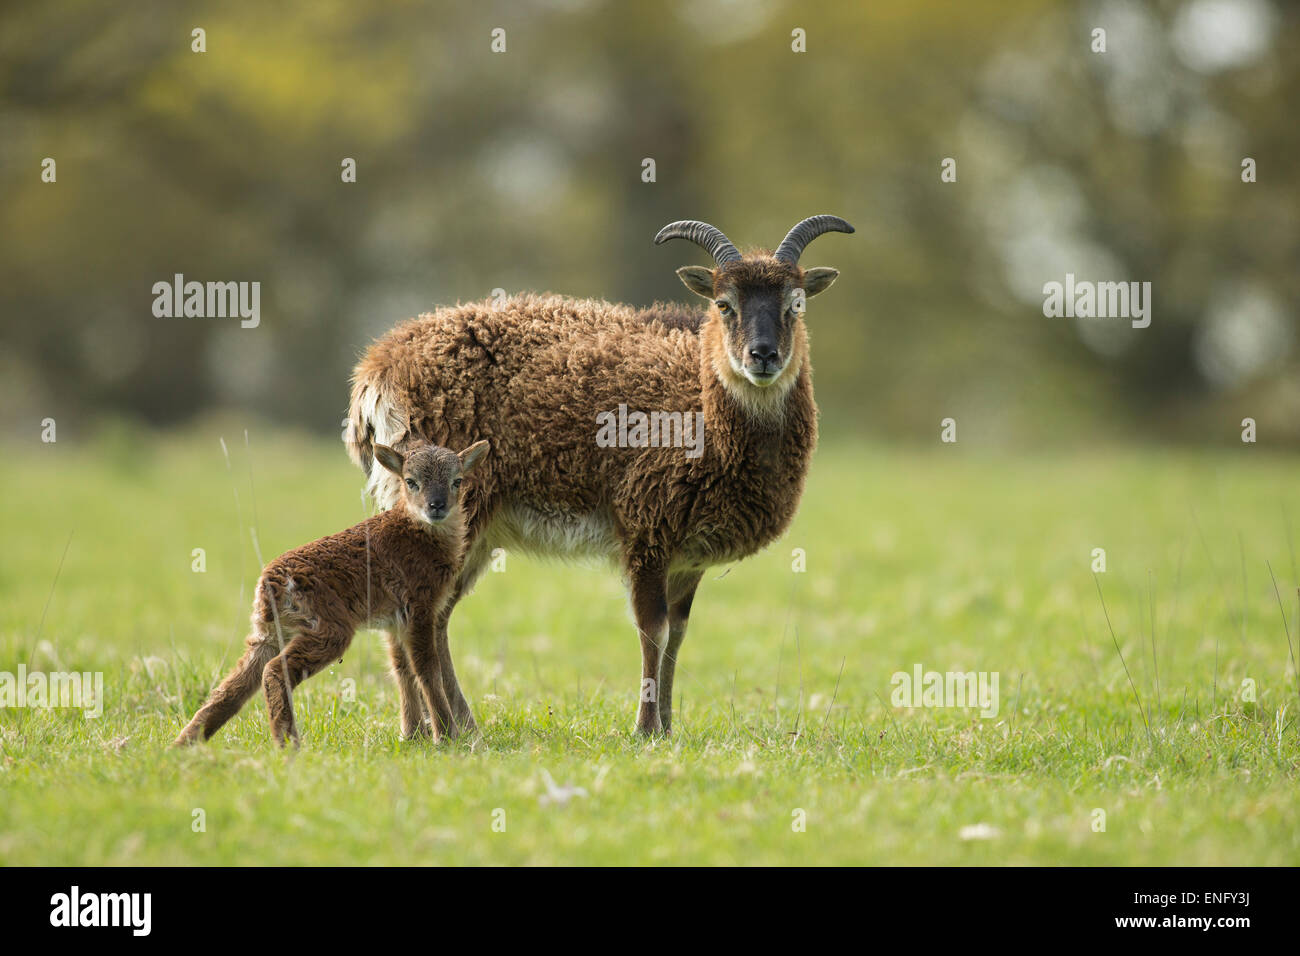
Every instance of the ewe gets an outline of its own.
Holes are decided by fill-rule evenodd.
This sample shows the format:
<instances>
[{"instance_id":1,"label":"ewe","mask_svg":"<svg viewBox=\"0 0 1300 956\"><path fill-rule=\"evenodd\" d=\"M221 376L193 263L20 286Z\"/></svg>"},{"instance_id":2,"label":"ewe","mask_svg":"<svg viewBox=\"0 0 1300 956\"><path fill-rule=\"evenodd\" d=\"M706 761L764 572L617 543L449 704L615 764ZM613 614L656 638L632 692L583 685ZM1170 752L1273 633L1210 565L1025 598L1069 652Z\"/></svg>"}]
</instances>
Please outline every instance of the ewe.
<instances>
[{"instance_id":1,"label":"ewe","mask_svg":"<svg viewBox=\"0 0 1300 956\"><path fill-rule=\"evenodd\" d=\"M354 372L347 440L351 457L367 471L370 490L382 507L395 504L402 488L395 477L370 465L376 442L401 449L419 433L453 446L480 435L493 443L493 458L466 497L466 559L453 590L434 623L443 684L459 725L473 727L473 716L455 677L446 637L448 618L498 547L557 557L599 556L617 562L627 582L641 646L642 674L636 727L643 733L671 730L673 674L696 588L705 568L751 555L783 533L797 509L816 438L816 415L803 310L805 300L828 288L839 273L829 268L801 269L798 260L808 242L827 231L854 232L845 220L825 215L805 219L792 229L774 253L741 254L716 227L690 220L668 225L654 242L683 237L706 248L718 267L686 266L677 271L687 288L710 301L707 311L660 303L648 308L546 295L521 295L501 303L446 307L400 325L369 348ZM671 422L703 421L703 451L640 441L597 442L598 431L621 406Z\"/></svg>"}]
</instances>

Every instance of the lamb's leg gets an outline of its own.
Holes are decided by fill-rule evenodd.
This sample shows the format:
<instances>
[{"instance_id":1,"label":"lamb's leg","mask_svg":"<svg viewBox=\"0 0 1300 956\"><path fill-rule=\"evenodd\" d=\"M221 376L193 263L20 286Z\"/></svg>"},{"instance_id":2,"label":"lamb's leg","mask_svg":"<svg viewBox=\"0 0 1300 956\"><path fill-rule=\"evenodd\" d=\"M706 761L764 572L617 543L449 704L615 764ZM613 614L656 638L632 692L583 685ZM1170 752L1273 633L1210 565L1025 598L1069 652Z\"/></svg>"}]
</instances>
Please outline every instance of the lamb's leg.
<instances>
[{"instance_id":1,"label":"lamb's leg","mask_svg":"<svg viewBox=\"0 0 1300 956\"><path fill-rule=\"evenodd\" d=\"M401 734L404 739L410 739L417 736L428 736L430 731L425 721L425 708L423 692L418 683L406 649L396 635L386 630L385 637L387 643L393 675L398 687L401 715Z\"/></svg>"},{"instance_id":2,"label":"lamb's leg","mask_svg":"<svg viewBox=\"0 0 1300 956\"><path fill-rule=\"evenodd\" d=\"M301 743L292 708L291 691L304 680L323 669L344 654L353 637L353 630L349 627L322 622L315 631L300 631L282 652L267 663L263 672L263 684L267 698L268 712L272 733L277 743L283 747L287 738L292 740L296 748Z\"/></svg>"},{"instance_id":3,"label":"lamb's leg","mask_svg":"<svg viewBox=\"0 0 1300 956\"><path fill-rule=\"evenodd\" d=\"M468 593L485 567L491 555L480 539L477 547L468 547L464 564L446 602L434 619L434 636L444 693L451 707L453 716L459 732L473 732L478 729L470 706L458 682L449 648L448 626L450 617L461 598Z\"/></svg>"},{"instance_id":4,"label":"lamb's leg","mask_svg":"<svg viewBox=\"0 0 1300 956\"><path fill-rule=\"evenodd\" d=\"M264 666L275 655L275 645L263 634L255 631L246 638L246 650L238 663L220 685L211 692L208 699L174 741L173 746L183 746L210 739L220 727L234 716L261 685Z\"/></svg>"},{"instance_id":5,"label":"lamb's leg","mask_svg":"<svg viewBox=\"0 0 1300 956\"><path fill-rule=\"evenodd\" d=\"M672 724L672 696L675 671L679 651L685 637L690 612L696 590L702 575L701 571L693 571L668 579L668 637L659 664L658 701L660 721L664 734L670 733Z\"/></svg>"},{"instance_id":6,"label":"lamb's leg","mask_svg":"<svg viewBox=\"0 0 1300 956\"><path fill-rule=\"evenodd\" d=\"M636 730L643 735L649 735L662 730L659 707L659 666L661 654L665 645L667 625L666 576L662 570L642 568L630 571L631 600L642 652L642 676L636 725Z\"/></svg>"},{"instance_id":7,"label":"lamb's leg","mask_svg":"<svg viewBox=\"0 0 1300 956\"><path fill-rule=\"evenodd\" d=\"M451 656L449 647L448 624L451 613L459 596L458 589L437 616L434 623L434 645L439 664L439 669L442 688L450 706L453 719L460 732L472 732L478 729L469 704L458 682Z\"/></svg>"},{"instance_id":8,"label":"lamb's leg","mask_svg":"<svg viewBox=\"0 0 1300 956\"><path fill-rule=\"evenodd\" d=\"M424 691L427 705L431 714L434 740L456 736L457 730L451 707L444 690L440 659L434 636L434 619L432 609L422 608L413 614L405 642L416 677Z\"/></svg>"}]
</instances>

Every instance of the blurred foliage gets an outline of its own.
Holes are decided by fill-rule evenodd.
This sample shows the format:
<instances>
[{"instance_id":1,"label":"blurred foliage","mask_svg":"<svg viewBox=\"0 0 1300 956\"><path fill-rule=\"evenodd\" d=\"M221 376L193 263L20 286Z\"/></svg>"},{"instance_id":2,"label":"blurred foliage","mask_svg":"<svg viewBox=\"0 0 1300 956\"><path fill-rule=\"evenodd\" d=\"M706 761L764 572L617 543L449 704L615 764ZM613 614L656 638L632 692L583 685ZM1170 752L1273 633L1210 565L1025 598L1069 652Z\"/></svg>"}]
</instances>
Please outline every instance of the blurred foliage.
<instances>
[{"instance_id":1,"label":"blurred foliage","mask_svg":"<svg viewBox=\"0 0 1300 956\"><path fill-rule=\"evenodd\" d=\"M401 319L446 303L528 288L638 302L687 297L672 270L703 255L681 244L655 248L650 239L670 219L711 220L741 245L773 246L798 218L823 211L846 216L860 231L817 241L804 264L838 266L843 276L808 316L826 429L934 440L942 416L958 417L964 439L1013 444L1098 435L1236 441L1244 415L1259 420L1261 440L1300 443L1300 391L1292 349L1300 299L1297 169L1300 11L1270 0L1069 3L1038 0L806 3L728 0L638 4L575 0L451 3L110 3L7 4L0 47L0 400L24 435L46 414L73 430L109 410L164 424L230 405L326 432L339 427L352 361L370 339ZM1041 286L1065 276L1153 282L1152 327L1134 331L1122 320L1045 319ZM178 273L190 279L262 282L261 326L245 331L235 319L155 319L151 286ZM57 159L57 184L40 182L42 158ZM343 157L357 160L358 182L340 182ZM957 159L957 182L940 182L942 158ZM1240 181L1244 156L1258 162L1258 183ZM1107 52L1091 52L1093 28L1107 29ZM491 52L491 30L506 29L506 53ZM807 31L807 53L792 52L792 29ZM193 28L206 30L206 53L191 52ZM645 157L656 160L656 182L641 181Z\"/></svg>"}]
</instances>

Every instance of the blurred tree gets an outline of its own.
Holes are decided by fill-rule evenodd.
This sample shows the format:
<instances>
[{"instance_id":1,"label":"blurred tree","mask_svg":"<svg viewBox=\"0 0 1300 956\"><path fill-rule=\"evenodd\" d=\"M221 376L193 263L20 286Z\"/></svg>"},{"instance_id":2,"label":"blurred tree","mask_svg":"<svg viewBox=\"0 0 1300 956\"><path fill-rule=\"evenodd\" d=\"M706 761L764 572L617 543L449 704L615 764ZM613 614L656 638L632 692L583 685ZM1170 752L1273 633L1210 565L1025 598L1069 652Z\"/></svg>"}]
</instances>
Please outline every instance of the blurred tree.
<instances>
[{"instance_id":1,"label":"blurred tree","mask_svg":"<svg viewBox=\"0 0 1300 956\"><path fill-rule=\"evenodd\" d=\"M650 243L660 225L683 216L712 220L742 245L773 245L799 217L829 211L856 223L858 236L820 239L807 261L839 267L843 277L809 316L825 427L932 440L944 416L963 418L963 438L1021 442L1099 433L1233 437L1230 419L1252 414L1271 433L1300 443L1300 394L1289 349L1296 333L1297 277L1297 10L1267 0L1067 3L1044 0L885 3L706 0L649 5L577 0L431 5L393 0L364 5L327 0L271 9L247 0L182 8L158 0L118 7L68 0L61 4L11 3L0 17L0 398L14 414L63 408L178 423L210 407L236 406L326 431L338 428L357 351L396 321L444 303L529 287L639 302L685 296L672 271L697 253ZM1065 275L1154 283L1151 328L1043 317L1042 285ZM197 280L261 281L261 325L247 330L234 320L154 318L151 286L178 273ZM1240 182L1242 157L1258 161L1258 182ZM57 160L57 183L41 182L43 158ZM1095 26L1107 29L1107 52L1090 51ZM956 182L940 181L943 158L956 160ZM356 160L356 183L341 181L343 158ZM195 27L206 30L206 53L190 50ZM492 52L493 29L504 29L505 52ZM655 182L641 180L644 159L655 160ZM791 49L794 29L804 30L806 53Z\"/></svg>"}]
</instances>

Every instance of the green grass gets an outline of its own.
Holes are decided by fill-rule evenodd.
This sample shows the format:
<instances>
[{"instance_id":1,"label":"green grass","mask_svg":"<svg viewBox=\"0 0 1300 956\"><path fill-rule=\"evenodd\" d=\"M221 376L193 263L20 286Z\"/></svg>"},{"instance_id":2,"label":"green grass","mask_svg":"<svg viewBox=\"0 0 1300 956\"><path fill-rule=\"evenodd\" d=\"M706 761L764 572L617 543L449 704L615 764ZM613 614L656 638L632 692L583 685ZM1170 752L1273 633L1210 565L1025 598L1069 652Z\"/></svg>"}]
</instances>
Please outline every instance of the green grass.
<instances>
[{"instance_id":1,"label":"green grass","mask_svg":"<svg viewBox=\"0 0 1300 956\"><path fill-rule=\"evenodd\" d=\"M175 753L165 747L239 651L257 567L247 531L255 522L265 558L361 518L360 479L337 446L253 428L250 455L237 426L210 424L164 439L116 428L91 441L7 446L0 478L0 669L103 671L107 703L98 720L68 710L0 709L0 864L691 864L1300 864L1296 674L1270 565L1292 630L1296 630L1296 563L1287 508L1298 462L1249 447L1210 453L1116 450L1004 457L952 446L929 450L827 445L818 454L800 514L788 536L763 554L705 577L682 655L674 736L647 742L631 734L640 660L624 597L614 573L507 558L505 571L487 575L453 620L453 652L483 734L444 746L398 740L396 699L377 634L361 631L344 661L306 683L295 698L305 744L296 755L273 748L258 698L209 745ZM998 672L1002 699L996 718L961 709L892 708L890 675L914 667ZM1107 549L1101 582L1118 646L1111 638L1090 566L1095 547ZM544 801L547 779L586 791L564 802ZM206 573L191 571L192 549L206 549ZM806 573L791 572L793 548L806 551ZM986 823L985 839L962 839L963 828ZM806 832L791 828L796 809L806 811ZM1094 810L1106 812L1105 832L1093 831ZM217 436L231 446L229 472Z\"/></svg>"}]
</instances>

